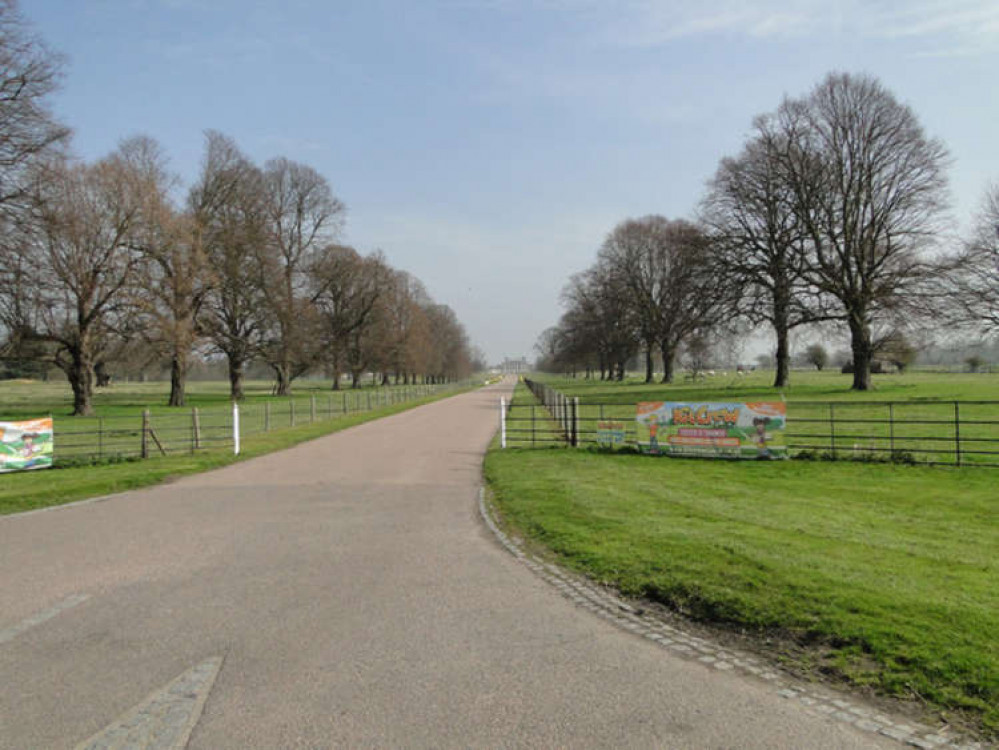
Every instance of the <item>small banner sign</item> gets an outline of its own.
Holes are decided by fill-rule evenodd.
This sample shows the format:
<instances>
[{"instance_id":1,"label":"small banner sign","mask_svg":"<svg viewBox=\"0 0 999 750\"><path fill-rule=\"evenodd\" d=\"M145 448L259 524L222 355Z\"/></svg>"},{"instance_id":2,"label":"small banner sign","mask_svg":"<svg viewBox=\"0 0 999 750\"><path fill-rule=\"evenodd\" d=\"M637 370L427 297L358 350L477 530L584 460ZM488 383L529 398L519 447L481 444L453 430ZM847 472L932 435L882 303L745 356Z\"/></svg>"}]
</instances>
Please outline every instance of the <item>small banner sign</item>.
<instances>
[{"instance_id":1,"label":"small banner sign","mask_svg":"<svg viewBox=\"0 0 999 750\"><path fill-rule=\"evenodd\" d=\"M606 447L618 447L624 445L626 436L625 423L620 421L606 421L602 420L597 422L596 439L599 446Z\"/></svg>"},{"instance_id":2,"label":"small banner sign","mask_svg":"<svg viewBox=\"0 0 999 750\"><path fill-rule=\"evenodd\" d=\"M0 472L8 472L51 467L53 456L53 418L48 418L14 422L0 422Z\"/></svg>"},{"instance_id":3,"label":"small banner sign","mask_svg":"<svg viewBox=\"0 0 999 750\"><path fill-rule=\"evenodd\" d=\"M638 446L642 452L658 455L753 459L787 458L787 447L784 442L784 432L786 424L786 406L783 402L729 403L677 402L645 402L637 404Z\"/></svg>"}]
</instances>

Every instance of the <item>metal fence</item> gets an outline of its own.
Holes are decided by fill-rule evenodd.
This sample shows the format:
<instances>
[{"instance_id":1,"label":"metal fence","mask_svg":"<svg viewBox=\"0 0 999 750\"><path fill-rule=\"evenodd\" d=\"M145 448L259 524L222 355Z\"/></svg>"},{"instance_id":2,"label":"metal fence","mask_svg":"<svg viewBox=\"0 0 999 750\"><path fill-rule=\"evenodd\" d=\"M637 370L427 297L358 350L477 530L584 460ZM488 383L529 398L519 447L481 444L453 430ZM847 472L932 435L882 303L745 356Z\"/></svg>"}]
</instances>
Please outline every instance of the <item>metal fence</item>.
<instances>
[{"instance_id":1,"label":"metal fence","mask_svg":"<svg viewBox=\"0 0 999 750\"><path fill-rule=\"evenodd\" d=\"M234 410L229 406L206 408L163 408L143 411L140 415L54 418L54 462L60 465L105 460L140 458L189 453L207 449L234 446ZM466 382L457 383L398 386L353 391L333 391L239 405L238 432L241 437L337 418L416 400L466 386Z\"/></svg>"},{"instance_id":2,"label":"metal fence","mask_svg":"<svg viewBox=\"0 0 999 750\"><path fill-rule=\"evenodd\" d=\"M787 428L784 434L791 456L825 458L888 461L957 466L999 466L999 401L853 401L849 402L789 401L787 405ZM623 441L614 447L637 448L636 404L572 398L542 383L524 380L533 395L505 406L504 425L507 445L541 447L547 445L590 446L606 445L597 439L611 431L623 435Z\"/></svg>"}]
</instances>

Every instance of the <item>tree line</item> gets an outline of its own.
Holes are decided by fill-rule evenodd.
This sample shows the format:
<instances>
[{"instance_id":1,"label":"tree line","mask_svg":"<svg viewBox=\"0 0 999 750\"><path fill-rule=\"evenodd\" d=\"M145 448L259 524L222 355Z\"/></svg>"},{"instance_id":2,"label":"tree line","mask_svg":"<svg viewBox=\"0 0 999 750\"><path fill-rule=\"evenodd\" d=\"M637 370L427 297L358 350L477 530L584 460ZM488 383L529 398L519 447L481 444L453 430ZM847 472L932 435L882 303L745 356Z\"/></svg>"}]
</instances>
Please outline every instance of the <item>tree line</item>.
<instances>
[{"instance_id":1,"label":"tree line","mask_svg":"<svg viewBox=\"0 0 999 750\"><path fill-rule=\"evenodd\" d=\"M672 382L677 354L682 351L695 361L705 357L713 343L730 336L741 326L769 326L776 340L776 387L787 386L790 367L789 333L807 324L835 325L849 332L854 390L868 390L875 353L889 348L898 357L910 349L905 333L942 325L988 333L999 332L999 186L988 189L971 237L955 240L947 234L947 150L939 140L927 136L914 113L872 76L833 73L802 97L786 97L775 111L755 117L749 136L738 155L721 159L692 220L649 216L622 221L606 238L592 267L572 277L561 295L565 311L558 325L544 331L537 344L543 366L553 369L599 371L601 378L622 378L627 361L643 352L647 382L653 381L653 353L661 359L664 382Z\"/></svg>"},{"instance_id":2,"label":"tree line","mask_svg":"<svg viewBox=\"0 0 999 750\"><path fill-rule=\"evenodd\" d=\"M280 157L256 165L228 135L207 130L200 173L185 192L170 171L163 149L149 136L128 137L109 155L90 164L71 157L68 146L70 131L53 117L46 100L59 84L64 62L27 27L14 0L1 0L0 5L0 270L0 355L21 367L54 365L65 373L74 393L74 414L90 414L94 386L107 380L113 363L129 356L169 365L171 377L170 405L184 405L186 375L194 357L220 355L226 360L232 398L242 399L244 371L251 362L265 362L274 373L277 395L290 395L294 380L317 369L332 374L334 390L347 375L356 388L363 373L379 373L383 382L438 382L465 377L476 365L465 331L451 307L434 302L418 278L392 267L379 251L366 255L339 242L346 209L324 176L309 165Z\"/></svg>"}]
</instances>

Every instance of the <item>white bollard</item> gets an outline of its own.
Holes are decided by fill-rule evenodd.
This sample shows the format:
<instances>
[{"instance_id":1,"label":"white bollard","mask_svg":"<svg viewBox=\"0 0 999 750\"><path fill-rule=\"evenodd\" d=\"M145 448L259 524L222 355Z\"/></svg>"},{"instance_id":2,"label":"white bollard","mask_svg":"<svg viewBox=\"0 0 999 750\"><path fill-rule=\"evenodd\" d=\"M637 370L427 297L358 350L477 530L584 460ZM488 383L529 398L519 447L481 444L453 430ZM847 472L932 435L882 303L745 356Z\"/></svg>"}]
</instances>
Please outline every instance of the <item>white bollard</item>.
<instances>
[{"instance_id":1,"label":"white bollard","mask_svg":"<svg viewBox=\"0 0 999 750\"><path fill-rule=\"evenodd\" d=\"M238 455L240 452L240 435L239 412L239 408L237 403L233 401L233 431L234 451L234 455Z\"/></svg>"},{"instance_id":2,"label":"white bollard","mask_svg":"<svg viewBox=\"0 0 999 750\"><path fill-rule=\"evenodd\" d=\"M501 438L501 448L506 449L506 405L505 398L501 396L500 403L500 416Z\"/></svg>"}]
</instances>

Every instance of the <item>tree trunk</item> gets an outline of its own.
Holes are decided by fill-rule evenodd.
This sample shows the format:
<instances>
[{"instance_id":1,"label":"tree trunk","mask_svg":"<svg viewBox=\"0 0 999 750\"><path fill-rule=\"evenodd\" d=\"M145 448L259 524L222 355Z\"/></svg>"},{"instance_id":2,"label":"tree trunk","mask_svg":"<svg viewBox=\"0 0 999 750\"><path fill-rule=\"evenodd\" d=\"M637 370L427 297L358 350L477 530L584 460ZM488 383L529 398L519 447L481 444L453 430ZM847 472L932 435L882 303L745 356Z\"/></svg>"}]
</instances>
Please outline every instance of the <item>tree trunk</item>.
<instances>
[{"instance_id":1,"label":"tree trunk","mask_svg":"<svg viewBox=\"0 0 999 750\"><path fill-rule=\"evenodd\" d=\"M70 352L71 358L66 373L73 391L74 401L73 416L89 416L93 414L92 400L93 378L93 371L91 362L81 348Z\"/></svg>"},{"instance_id":2,"label":"tree trunk","mask_svg":"<svg viewBox=\"0 0 999 750\"><path fill-rule=\"evenodd\" d=\"M168 405L178 407L185 406L186 401L185 392L187 368L186 357L186 353L176 350L171 359L171 387Z\"/></svg>"},{"instance_id":3,"label":"tree trunk","mask_svg":"<svg viewBox=\"0 0 999 750\"><path fill-rule=\"evenodd\" d=\"M339 357L334 355L332 362L333 376L333 381L332 390L337 391L341 389L341 383L340 383L342 374Z\"/></svg>"},{"instance_id":4,"label":"tree trunk","mask_svg":"<svg viewBox=\"0 0 999 750\"><path fill-rule=\"evenodd\" d=\"M786 321L786 315L781 315L777 314L775 318L774 326L775 330L777 343L776 350L776 372L774 384L774 388L782 388L788 386L790 358L788 338L789 340L789 333Z\"/></svg>"},{"instance_id":5,"label":"tree trunk","mask_svg":"<svg viewBox=\"0 0 999 750\"><path fill-rule=\"evenodd\" d=\"M849 325L851 336L851 345L853 356L853 390L864 391L870 390L871 384L871 364L873 357L873 350L870 329L862 312L849 315Z\"/></svg>"},{"instance_id":6,"label":"tree trunk","mask_svg":"<svg viewBox=\"0 0 999 750\"><path fill-rule=\"evenodd\" d=\"M673 383L674 373L674 366L675 350L668 342L660 342L660 349L663 365L663 376L661 382L665 384Z\"/></svg>"},{"instance_id":7,"label":"tree trunk","mask_svg":"<svg viewBox=\"0 0 999 750\"><path fill-rule=\"evenodd\" d=\"M649 344L646 348L645 353L645 360L646 370L645 383L648 384L652 383L654 379L653 354L653 345Z\"/></svg>"},{"instance_id":8,"label":"tree trunk","mask_svg":"<svg viewBox=\"0 0 999 750\"><path fill-rule=\"evenodd\" d=\"M292 396L292 391L291 384L292 380L291 375L291 364L287 362L282 362L273 366L277 380L277 385L275 395L280 396Z\"/></svg>"},{"instance_id":9,"label":"tree trunk","mask_svg":"<svg viewBox=\"0 0 999 750\"><path fill-rule=\"evenodd\" d=\"M236 401L240 401L244 398L243 385L243 360L235 359L230 356L228 362L228 370L230 385L230 395L232 400Z\"/></svg>"}]
</instances>

